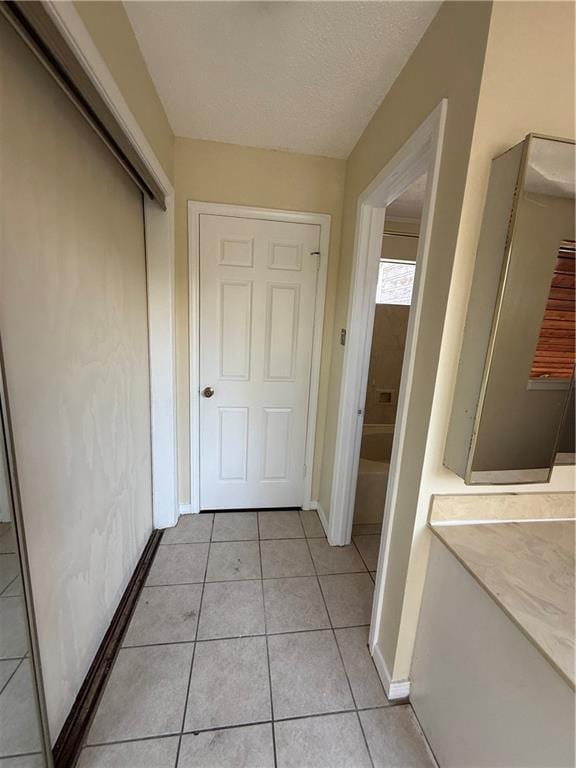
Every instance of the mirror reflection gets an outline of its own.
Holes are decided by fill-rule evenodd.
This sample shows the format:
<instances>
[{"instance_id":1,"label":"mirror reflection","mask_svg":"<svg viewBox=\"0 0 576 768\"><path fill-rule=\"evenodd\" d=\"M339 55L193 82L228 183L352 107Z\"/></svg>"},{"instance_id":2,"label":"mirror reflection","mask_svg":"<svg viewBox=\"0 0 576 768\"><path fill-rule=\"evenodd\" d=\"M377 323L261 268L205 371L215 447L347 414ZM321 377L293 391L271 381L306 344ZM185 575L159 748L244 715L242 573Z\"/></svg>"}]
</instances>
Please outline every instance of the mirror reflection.
<instances>
[{"instance_id":1,"label":"mirror reflection","mask_svg":"<svg viewBox=\"0 0 576 768\"><path fill-rule=\"evenodd\" d=\"M468 484L500 484L548 482L554 463L574 463L575 272L575 147L572 141L532 135L493 161L470 300L445 463L464 478Z\"/></svg>"},{"instance_id":2,"label":"mirror reflection","mask_svg":"<svg viewBox=\"0 0 576 768\"><path fill-rule=\"evenodd\" d=\"M16 531L15 510L8 471L7 436L0 412L0 765L34 768L40 768L48 765L44 755L43 739L29 636L28 618Z\"/></svg>"}]
</instances>

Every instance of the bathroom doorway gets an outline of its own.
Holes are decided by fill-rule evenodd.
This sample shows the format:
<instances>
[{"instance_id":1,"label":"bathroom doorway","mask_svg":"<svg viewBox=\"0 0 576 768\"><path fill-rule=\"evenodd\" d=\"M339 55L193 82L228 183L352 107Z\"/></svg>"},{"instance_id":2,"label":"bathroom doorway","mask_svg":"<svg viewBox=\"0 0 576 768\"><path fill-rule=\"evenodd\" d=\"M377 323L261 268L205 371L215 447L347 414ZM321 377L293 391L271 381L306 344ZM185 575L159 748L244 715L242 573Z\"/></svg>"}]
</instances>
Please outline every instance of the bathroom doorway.
<instances>
[{"instance_id":1,"label":"bathroom doorway","mask_svg":"<svg viewBox=\"0 0 576 768\"><path fill-rule=\"evenodd\" d=\"M355 542L377 559L379 548L379 536L382 527L399 396L416 267L422 210L426 188L427 175L423 174L386 208L374 309L374 317L363 416L363 422L356 488L352 534L354 538L362 536ZM368 540L366 536L378 536Z\"/></svg>"}]
</instances>

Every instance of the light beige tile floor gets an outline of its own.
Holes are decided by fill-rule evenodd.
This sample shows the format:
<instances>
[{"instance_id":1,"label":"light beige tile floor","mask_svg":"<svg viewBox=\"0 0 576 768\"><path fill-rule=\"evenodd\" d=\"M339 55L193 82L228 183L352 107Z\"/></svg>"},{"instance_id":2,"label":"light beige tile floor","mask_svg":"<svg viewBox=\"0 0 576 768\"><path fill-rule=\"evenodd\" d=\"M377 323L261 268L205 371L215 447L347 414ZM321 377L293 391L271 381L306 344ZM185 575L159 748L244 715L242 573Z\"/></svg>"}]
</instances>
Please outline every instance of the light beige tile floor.
<instances>
[{"instance_id":1,"label":"light beige tile floor","mask_svg":"<svg viewBox=\"0 0 576 768\"><path fill-rule=\"evenodd\" d=\"M374 583L371 574L377 542L378 533L357 532L363 546L329 547L316 512L230 512L184 517L161 544L109 678L78 764L79 768L293 768L372 768L378 766L432 768L435 764L409 705L389 706L367 646Z\"/></svg>"}]
</instances>

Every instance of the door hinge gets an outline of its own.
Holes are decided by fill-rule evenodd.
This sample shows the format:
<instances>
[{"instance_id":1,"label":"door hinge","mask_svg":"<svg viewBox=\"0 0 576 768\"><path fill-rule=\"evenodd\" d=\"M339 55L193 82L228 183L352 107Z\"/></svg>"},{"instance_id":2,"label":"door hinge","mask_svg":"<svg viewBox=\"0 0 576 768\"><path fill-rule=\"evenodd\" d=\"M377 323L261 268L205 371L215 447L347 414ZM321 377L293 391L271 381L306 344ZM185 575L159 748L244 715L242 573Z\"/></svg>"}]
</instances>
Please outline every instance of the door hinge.
<instances>
[{"instance_id":1,"label":"door hinge","mask_svg":"<svg viewBox=\"0 0 576 768\"><path fill-rule=\"evenodd\" d=\"M321 261L321 252L319 251L313 251L315 252L311 252L310 255L315 255L317 258L316 262L316 266L317 270L319 270Z\"/></svg>"},{"instance_id":2,"label":"door hinge","mask_svg":"<svg viewBox=\"0 0 576 768\"><path fill-rule=\"evenodd\" d=\"M340 344L343 346L345 346L346 340L346 329L341 329L340 334Z\"/></svg>"}]
</instances>

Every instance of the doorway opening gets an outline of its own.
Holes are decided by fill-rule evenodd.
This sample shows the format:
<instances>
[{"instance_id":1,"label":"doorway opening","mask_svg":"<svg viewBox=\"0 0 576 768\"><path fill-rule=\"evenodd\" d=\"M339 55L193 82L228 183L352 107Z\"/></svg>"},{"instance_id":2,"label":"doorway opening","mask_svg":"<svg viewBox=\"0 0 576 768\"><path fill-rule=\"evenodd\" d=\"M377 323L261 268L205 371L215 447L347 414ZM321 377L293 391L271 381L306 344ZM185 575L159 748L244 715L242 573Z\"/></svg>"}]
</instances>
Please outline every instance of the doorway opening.
<instances>
[{"instance_id":1,"label":"doorway opening","mask_svg":"<svg viewBox=\"0 0 576 768\"><path fill-rule=\"evenodd\" d=\"M369 550L376 566L379 548L379 536L382 526L405 354L408 328L416 270L421 216L428 175L423 174L386 208L382 245L379 263L368 371L364 402L362 429L354 505L353 528L356 543ZM356 535L364 537L376 537L356 540Z\"/></svg>"},{"instance_id":2,"label":"doorway opening","mask_svg":"<svg viewBox=\"0 0 576 768\"><path fill-rule=\"evenodd\" d=\"M412 292L403 355L402 373L397 395L383 393L384 397L396 398L393 435L389 435L391 446L385 494L382 504L382 535L375 554L376 579L370 630L369 646L389 699L398 699L409 695L409 681L394 680L386 666L380 643L383 608L392 535L397 521L397 501L406 483L419 483L423 466L423 455L408 455L408 417L422 397L429 397L435 385L435 376L416 381L415 372L421 365L427 354L417 343L422 327L424 299L429 284L427 276L433 217L439 178L447 105L445 98L440 103L358 197L356 228L347 325L331 491L328 538L330 544L343 546L351 542L354 518L357 481L361 455L366 398L368 390L372 337L383 246L383 235L390 225L392 205L403 197L414 195L413 184L423 186ZM429 424L429 414L415 424L411 422L410 440L420 445L425 442ZM405 537L410 537L410 531L404 531Z\"/></svg>"}]
</instances>

